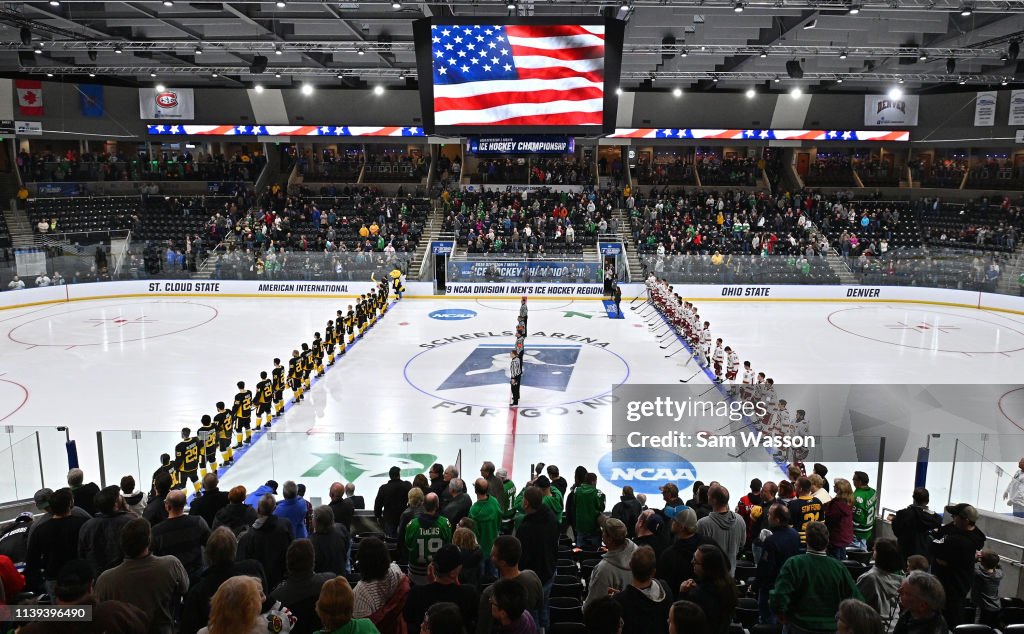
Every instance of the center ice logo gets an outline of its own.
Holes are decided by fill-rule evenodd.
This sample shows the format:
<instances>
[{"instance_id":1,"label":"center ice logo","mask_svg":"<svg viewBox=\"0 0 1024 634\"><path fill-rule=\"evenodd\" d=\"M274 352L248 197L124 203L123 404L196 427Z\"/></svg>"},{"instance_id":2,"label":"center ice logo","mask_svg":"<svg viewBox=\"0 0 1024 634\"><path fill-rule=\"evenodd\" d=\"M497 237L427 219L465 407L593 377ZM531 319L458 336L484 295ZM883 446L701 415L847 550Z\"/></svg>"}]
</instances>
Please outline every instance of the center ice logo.
<instances>
[{"instance_id":1,"label":"center ice logo","mask_svg":"<svg viewBox=\"0 0 1024 634\"><path fill-rule=\"evenodd\" d=\"M566 391L581 350L581 345L560 344L542 346L528 345L523 361L523 386L562 392ZM439 386L437 390L445 390L502 384L509 382L508 371L512 346L505 344L479 344Z\"/></svg>"}]
</instances>

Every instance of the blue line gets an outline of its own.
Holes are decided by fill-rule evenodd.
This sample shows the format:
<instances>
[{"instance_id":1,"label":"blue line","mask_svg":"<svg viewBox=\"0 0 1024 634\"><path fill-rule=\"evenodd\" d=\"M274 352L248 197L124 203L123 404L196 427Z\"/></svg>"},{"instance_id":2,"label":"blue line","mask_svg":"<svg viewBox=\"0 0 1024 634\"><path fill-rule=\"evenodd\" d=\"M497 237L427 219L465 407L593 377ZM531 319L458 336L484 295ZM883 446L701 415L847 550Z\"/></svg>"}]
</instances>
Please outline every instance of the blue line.
<instances>
[{"instance_id":1,"label":"blue line","mask_svg":"<svg viewBox=\"0 0 1024 634\"><path fill-rule=\"evenodd\" d=\"M712 372L710 368L706 366L701 366L698 360L694 358L705 374L727 402L734 402L734 397L728 393L724 386L716 381L717 377ZM656 306L655 309L657 313L664 323L668 325L678 340L693 358L694 351L685 339L680 335L671 322L670 323ZM745 426L755 432L758 431L748 416L743 416L746 422ZM787 474L786 465L773 460L783 474ZM768 455L773 457L768 448L764 447L763 449Z\"/></svg>"},{"instance_id":2,"label":"blue line","mask_svg":"<svg viewBox=\"0 0 1024 634\"><path fill-rule=\"evenodd\" d=\"M232 465L219 467L217 471L218 479L222 479L231 468L268 432L265 425L254 431L252 437L252 442L233 452L232 457ZM284 416L296 403L291 399L287 399L280 415L272 420L272 425L279 425ZM310 388L305 392L310 392L318 383L326 377L326 373L336 366L324 365L324 377L310 377ZM346 345L346 356L362 339L365 334L356 337L354 342ZM378 322L391 312L393 306L397 306L398 300L388 305L388 310L378 317ZM192 493L187 500L188 506L198 494ZM336 363L342 359L336 354L335 359Z\"/></svg>"}]
</instances>

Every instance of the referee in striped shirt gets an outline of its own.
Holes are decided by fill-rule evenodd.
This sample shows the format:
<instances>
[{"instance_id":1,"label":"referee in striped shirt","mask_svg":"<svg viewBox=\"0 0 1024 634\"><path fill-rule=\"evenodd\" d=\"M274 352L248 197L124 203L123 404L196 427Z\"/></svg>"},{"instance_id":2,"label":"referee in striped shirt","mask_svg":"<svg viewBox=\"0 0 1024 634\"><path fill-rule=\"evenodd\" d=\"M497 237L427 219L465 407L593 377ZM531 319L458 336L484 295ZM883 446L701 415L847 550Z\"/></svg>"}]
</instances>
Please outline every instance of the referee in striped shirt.
<instances>
[{"instance_id":1,"label":"referee in striped shirt","mask_svg":"<svg viewBox=\"0 0 1024 634\"><path fill-rule=\"evenodd\" d=\"M522 374L522 360L515 350L510 352L511 361L510 366L510 381L512 396L512 400L509 406L517 406L520 398L520 390Z\"/></svg>"}]
</instances>

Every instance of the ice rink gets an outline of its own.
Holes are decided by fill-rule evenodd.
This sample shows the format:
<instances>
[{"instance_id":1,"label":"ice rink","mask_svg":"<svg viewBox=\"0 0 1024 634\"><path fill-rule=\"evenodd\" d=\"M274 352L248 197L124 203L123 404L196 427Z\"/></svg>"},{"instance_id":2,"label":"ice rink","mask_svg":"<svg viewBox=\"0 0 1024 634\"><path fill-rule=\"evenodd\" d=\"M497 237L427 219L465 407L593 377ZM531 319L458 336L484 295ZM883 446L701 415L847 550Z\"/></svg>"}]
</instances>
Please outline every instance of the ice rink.
<instances>
[{"instance_id":1,"label":"ice rink","mask_svg":"<svg viewBox=\"0 0 1024 634\"><path fill-rule=\"evenodd\" d=\"M506 372L518 301L408 298L398 303L294 406L221 475L225 485L256 486L270 478L305 482L312 498L324 497L331 481L355 481L358 492L371 497L390 465L399 463L408 474L425 470L432 462L453 463L460 454L466 477L473 477L483 459L506 467L521 487L533 462L557 463L568 478L578 463L598 471L601 487L614 501L623 479L609 464L613 385L656 384L679 387L680 377L716 396L723 392L682 353L666 359L672 337L659 339L660 320L623 302L625 319L609 319L599 300L531 300L525 376L520 408L511 410ZM202 414L214 414L216 401L232 402L239 379L253 386L275 357L285 359L340 309L347 309L350 299L151 298L95 300L0 311L0 422L7 426L68 427L88 478L99 480L98 449L102 443L103 472L108 485L130 472L147 487L161 452L172 452L182 426L197 428ZM715 334L781 385L819 384L978 384L983 395L957 416L927 415L949 409L940 396L922 415L871 413L878 425L811 417L811 432L829 436L889 436L900 460L886 466L883 505L903 507L913 483L913 456L929 434L1021 435L1024 423L1024 359L1024 317L980 310L915 304L711 301L697 304ZM779 479L781 472L756 451L737 459L682 455L693 479L724 481L738 498L751 477ZM46 486L59 487L65 463L49 450L43 457ZM850 477L854 465L834 464L830 477ZM637 490L656 494L658 481L635 482ZM994 453L1008 470L1017 459ZM795 396L789 409L803 406Z\"/></svg>"}]
</instances>

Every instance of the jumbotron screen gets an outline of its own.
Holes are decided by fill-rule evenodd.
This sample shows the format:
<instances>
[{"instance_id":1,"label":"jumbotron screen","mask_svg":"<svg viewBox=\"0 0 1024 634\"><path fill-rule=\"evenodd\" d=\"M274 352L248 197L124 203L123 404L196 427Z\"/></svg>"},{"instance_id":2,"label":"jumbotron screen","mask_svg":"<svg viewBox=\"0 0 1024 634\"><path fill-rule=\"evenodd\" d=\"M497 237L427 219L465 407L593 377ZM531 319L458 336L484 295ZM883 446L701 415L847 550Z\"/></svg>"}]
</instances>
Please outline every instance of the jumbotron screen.
<instances>
[{"instance_id":1,"label":"jumbotron screen","mask_svg":"<svg viewBox=\"0 0 1024 634\"><path fill-rule=\"evenodd\" d=\"M422 20L414 25L424 126L428 133L446 131L463 134L476 128L490 132L566 132L591 135L614 129L624 24L614 20L478 18L472 23L462 21Z\"/></svg>"}]
</instances>

